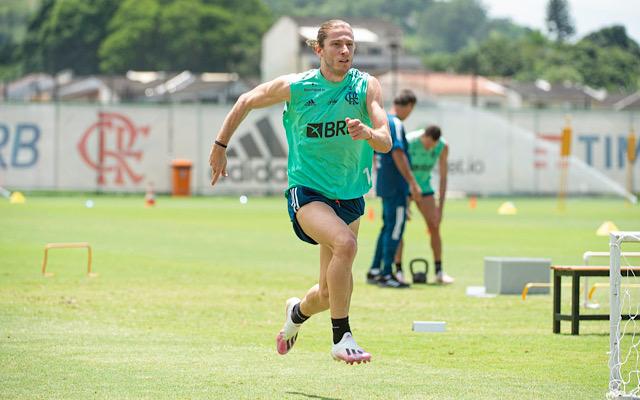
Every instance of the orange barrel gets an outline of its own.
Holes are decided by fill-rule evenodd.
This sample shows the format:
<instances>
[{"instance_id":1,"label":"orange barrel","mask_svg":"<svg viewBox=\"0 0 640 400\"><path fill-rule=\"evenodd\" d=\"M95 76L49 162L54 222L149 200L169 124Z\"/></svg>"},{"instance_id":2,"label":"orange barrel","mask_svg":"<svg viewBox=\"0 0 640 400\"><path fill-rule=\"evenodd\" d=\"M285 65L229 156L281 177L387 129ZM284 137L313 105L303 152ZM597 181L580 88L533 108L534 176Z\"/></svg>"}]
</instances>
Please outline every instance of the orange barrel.
<instances>
[{"instance_id":1,"label":"orange barrel","mask_svg":"<svg viewBox=\"0 0 640 400\"><path fill-rule=\"evenodd\" d=\"M186 159L176 159L171 162L172 172L172 196L190 196L190 182L192 162Z\"/></svg>"}]
</instances>

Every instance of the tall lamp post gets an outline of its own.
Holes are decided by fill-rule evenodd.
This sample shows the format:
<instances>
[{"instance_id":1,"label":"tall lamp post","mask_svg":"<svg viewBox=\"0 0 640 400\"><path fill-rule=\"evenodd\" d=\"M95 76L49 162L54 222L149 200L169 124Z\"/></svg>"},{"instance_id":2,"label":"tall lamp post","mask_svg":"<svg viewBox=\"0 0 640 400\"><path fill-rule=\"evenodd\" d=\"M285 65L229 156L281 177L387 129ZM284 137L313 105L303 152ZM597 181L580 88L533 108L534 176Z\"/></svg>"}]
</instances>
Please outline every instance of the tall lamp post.
<instances>
[{"instance_id":1,"label":"tall lamp post","mask_svg":"<svg viewBox=\"0 0 640 400\"><path fill-rule=\"evenodd\" d=\"M397 94L398 88L398 60L399 44L397 38L392 38L389 44L391 56L391 62L390 66L391 72L391 97L393 98Z\"/></svg>"},{"instance_id":2,"label":"tall lamp post","mask_svg":"<svg viewBox=\"0 0 640 400\"><path fill-rule=\"evenodd\" d=\"M471 103L472 107L477 107L478 101L478 81L477 83L478 77L478 58L477 54L475 54L473 60L471 86Z\"/></svg>"}]
</instances>

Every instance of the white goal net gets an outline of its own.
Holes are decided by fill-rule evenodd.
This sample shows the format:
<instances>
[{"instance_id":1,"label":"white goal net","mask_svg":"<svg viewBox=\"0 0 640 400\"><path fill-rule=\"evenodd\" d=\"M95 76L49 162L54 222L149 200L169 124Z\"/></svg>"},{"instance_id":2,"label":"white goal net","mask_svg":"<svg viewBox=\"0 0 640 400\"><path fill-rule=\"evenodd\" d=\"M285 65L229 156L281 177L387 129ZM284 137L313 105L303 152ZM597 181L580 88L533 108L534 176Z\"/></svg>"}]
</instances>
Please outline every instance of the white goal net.
<instances>
[{"instance_id":1,"label":"white goal net","mask_svg":"<svg viewBox=\"0 0 640 400\"><path fill-rule=\"evenodd\" d=\"M623 249L637 248L640 243L640 232L611 232L610 237L610 323L609 386L606 399L640 399L640 287L640 269L638 261L632 262Z\"/></svg>"}]
</instances>

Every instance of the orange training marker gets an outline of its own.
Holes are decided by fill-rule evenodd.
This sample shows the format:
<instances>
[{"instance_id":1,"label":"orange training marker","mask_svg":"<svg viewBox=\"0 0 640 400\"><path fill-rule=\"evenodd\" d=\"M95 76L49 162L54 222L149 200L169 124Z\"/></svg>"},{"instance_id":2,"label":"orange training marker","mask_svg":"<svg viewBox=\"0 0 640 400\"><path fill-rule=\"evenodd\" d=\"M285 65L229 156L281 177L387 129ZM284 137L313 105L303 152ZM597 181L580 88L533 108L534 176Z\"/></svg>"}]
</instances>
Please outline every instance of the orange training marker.
<instances>
[{"instance_id":1,"label":"orange training marker","mask_svg":"<svg viewBox=\"0 0 640 400\"><path fill-rule=\"evenodd\" d=\"M147 187L147 190L145 196L145 207L153 207L155 204L155 195L153 187L153 183L150 182Z\"/></svg>"},{"instance_id":2,"label":"orange training marker","mask_svg":"<svg viewBox=\"0 0 640 400\"><path fill-rule=\"evenodd\" d=\"M475 196L471 196L469 199L469 206L472 210L477 208L477 197Z\"/></svg>"},{"instance_id":3,"label":"orange training marker","mask_svg":"<svg viewBox=\"0 0 640 400\"><path fill-rule=\"evenodd\" d=\"M371 207L369 207L367 215L367 217L369 221L373 221L375 218L375 213L373 208Z\"/></svg>"}]
</instances>

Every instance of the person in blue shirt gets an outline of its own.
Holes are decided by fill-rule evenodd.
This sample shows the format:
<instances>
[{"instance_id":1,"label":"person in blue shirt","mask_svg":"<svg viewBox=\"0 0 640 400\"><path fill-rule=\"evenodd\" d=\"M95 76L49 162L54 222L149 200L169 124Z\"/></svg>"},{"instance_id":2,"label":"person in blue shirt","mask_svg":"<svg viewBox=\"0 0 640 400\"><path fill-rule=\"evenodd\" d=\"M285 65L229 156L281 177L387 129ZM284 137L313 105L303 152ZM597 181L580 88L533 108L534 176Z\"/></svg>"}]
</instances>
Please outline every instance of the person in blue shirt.
<instances>
[{"instance_id":1,"label":"person in blue shirt","mask_svg":"<svg viewBox=\"0 0 640 400\"><path fill-rule=\"evenodd\" d=\"M379 234L375 253L370 269L367 274L367 283L376 284L382 287L395 288L406 288L410 286L397 278L392 274L392 266L398 245L402 237L407 216L407 197L409 193L416 202L421 196L421 190L412 172L411 167L404 127L402 122L411 114L416 103L416 96L411 90L403 90L395 97L391 111L387 116L392 140L392 150L388 153L375 153L375 157L377 173L376 182L376 194L382 198L382 210L383 225Z\"/></svg>"}]
</instances>

